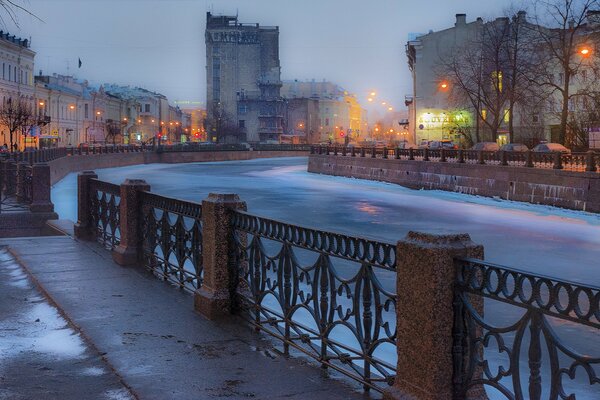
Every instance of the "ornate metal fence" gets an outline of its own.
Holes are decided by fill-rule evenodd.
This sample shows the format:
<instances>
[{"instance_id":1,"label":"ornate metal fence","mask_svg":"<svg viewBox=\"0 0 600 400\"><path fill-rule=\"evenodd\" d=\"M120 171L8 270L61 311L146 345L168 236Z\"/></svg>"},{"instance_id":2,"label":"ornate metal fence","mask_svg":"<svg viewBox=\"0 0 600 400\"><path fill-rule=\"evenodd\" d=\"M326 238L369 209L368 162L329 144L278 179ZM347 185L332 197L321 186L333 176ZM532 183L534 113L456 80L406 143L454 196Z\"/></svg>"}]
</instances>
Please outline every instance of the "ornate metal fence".
<instances>
[{"instance_id":1,"label":"ornate metal fence","mask_svg":"<svg viewBox=\"0 0 600 400\"><path fill-rule=\"evenodd\" d=\"M455 393L458 399L470 391L479 391L484 388L489 394L495 392L497 398L518 399L560 399L599 398L600 380L598 373L600 366L600 288L587 286L529 273L471 259L458 259L457 264L456 296L454 304L456 319L454 330ZM595 357L575 350L581 343L586 343L587 350L598 351ZM481 297L486 298L486 316L476 304ZM519 309L523 310L514 318L507 318Z\"/></svg>"},{"instance_id":2,"label":"ornate metal fence","mask_svg":"<svg viewBox=\"0 0 600 400\"><path fill-rule=\"evenodd\" d=\"M90 179L90 223L97 239L103 246L110 250L114 249L120 243L120 213L119 209L120 195L120 185L97 180L98 179Z\"/></svg>"},{"instance_id":3,"label":"ornate metal fence","mask_svg":"<svg viewBox=\"0 0 600 400\"><path fill-rule=\"evenodd\" d=\"M384 287L380 276L395 276L395 245L305 228L251 215L244 212L236 212L232 221L235 239L235 258L240 276L239 292L242 307L248 311L247 316L256 327L283 341L285 354L292 347L318 360L323 366L333 368L361 382L365 388L380 390L387 384L392 384L396 365L396 338L395 287ZM395 282L393 278L383 280Z\"/></svg>"},{"instance_id":4,"label":"ornate metal fence","mask_svg":"<svg viewBox=\"0 0 600 400\"><path fill-rule=\"evenodd\" d=\"M440 162L462 163L488 165L518 166L534 168L553 169L561 169L580 172L600 172L600 154L594 152L565 154L559 153L519 152L513 152L441 149L398 149L353 147L349 148L337 146L313 146L309 149L312 154L395 159Z\"/></svg>"},{"instance_id":5,"label":"ornate metal fence","mask_svg":"<svg viewBox=\"0 0 600 400\"><path fill-rule=\"evenodd\" d=\"M142 241L142 257L144 266L149 269L157 276L174 284L183 289L192 292L201 287L203 278L202 251L202 239L201 204L161 196L148 192L142 192L142 216L141 220L143 236Z\"/></svg>"}]
</instances>

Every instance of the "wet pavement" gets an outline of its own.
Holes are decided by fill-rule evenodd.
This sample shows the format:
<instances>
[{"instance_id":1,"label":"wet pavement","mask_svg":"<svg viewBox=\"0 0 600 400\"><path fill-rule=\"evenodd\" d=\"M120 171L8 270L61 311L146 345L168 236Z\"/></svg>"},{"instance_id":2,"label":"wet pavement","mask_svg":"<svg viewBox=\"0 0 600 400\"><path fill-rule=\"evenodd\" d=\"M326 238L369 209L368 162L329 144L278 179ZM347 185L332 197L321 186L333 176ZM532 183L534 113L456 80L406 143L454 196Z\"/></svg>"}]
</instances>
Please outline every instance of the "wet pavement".
<instances>
[{"instance_id":1,"label":"wet pavement","mask_svg":"<svg viewBox=\"0 0 600 400\"><path fill-rule=\"evenodd\" d=\"M120 378L102 358L99 352L85 340L75 327L71 325L45 297L5 248L0 248L0 399L22 400L41 399L55 399L126 400L135 398L123 384Z\"/></svg>"},{"instance_id":2,"label":"wet pavement","mask_svg":"<svg viewBox=\"0 0 600 400\"><path fill-rule=\"evenodd\" d=\"M234 317L220 322L208 321L194 311L192 297L163 282L141 269L120 267L112 262L110 252L93 243L82 242L63 236L3 240L59 307L91 342L106 361L140 399L282 399L361 399L378 398L377 394L368 395L356 384L320 368L313 362L299 357L287 358L281 355L265 336L255 333L239 319ZM76 391L79 386L88 387L74 371L94 367L72 360L58 369L63 375L57 377L56 383L62 383L65 395ZM30 397L36 399L73 398L49 390L44 398L45 385L23 380L22 387L38 387L41 395ZM36 375L33 369L22 375L31 379ZM9 292L1 290L2 303ZM79 398L95 399L82 393ZM99 382L99 386L108 387L108 383Z\"/></svg>"}]
</instances>

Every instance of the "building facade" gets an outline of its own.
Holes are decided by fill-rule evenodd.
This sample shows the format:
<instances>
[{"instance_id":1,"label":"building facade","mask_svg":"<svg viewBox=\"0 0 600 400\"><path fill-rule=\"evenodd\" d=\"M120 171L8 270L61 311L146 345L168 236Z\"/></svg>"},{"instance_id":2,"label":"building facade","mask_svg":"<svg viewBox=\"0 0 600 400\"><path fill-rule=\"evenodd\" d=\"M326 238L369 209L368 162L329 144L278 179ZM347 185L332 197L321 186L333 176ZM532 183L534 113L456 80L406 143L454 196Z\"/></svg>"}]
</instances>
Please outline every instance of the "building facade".
<instances>
[{"instance_id":1,"label":"building facade","mask_svg":"<svg viewBox=\"0 0 600 400\"><path fill-rule=\"evenodd\" d=\"M0 62L2 65L2 73L0 76L0 96L3 106L10 102L14 103L21 101L29 107L33 112L37 112L35 105L34 88L34 62L35 52L31 50L31 44L29 40L19 38L4 31L0 31ZM0 128L0 146L6 144L9 146L11 142L21 148L25 145L25 138L18 132L13 132L12 137L9 127L4 124Z\"/></svg>"},{"instance_id":2,"label":"building facade","mask_svg":"<svg viewBox=\"0 0 600 400\"><path fill-rule=\"evenodd\" d=\"M362 107L355 96L349 93L337 84L327 81L302 81L295 80L283 82L281 93L286 100L287 107L292 109L287 112L288 120L285 133L293 135L301 133L300 142L313 143L350 143L365 140L367 133L367 112ZM300 123L305 127L304 131L297 130ZM301 110L305 114L298 115L297 109ZM298 104L303 104L299 109Z\"/></svg>"},{"instance_id":3,"label":"building facade","mask_svg":"<svg viewBox=\"0 0 600 400\"><path fill-rule=\"evenodd\" d=\"M598 50L600 42L600 11L588 11L583 21L575 27L575 21L566 21L567 29L560 27L550 28L530 23L524 10L511 17L501 17L486 22L480 18L468 23L465 14L457 14L454 26L445 30L413 36L406 44L406 53L412 77L413 89L411 94L406 96L405 102L409 109L409 130L412 141L418 144L432 140L449 139L459 143L468 134L472 140L494 140L501 144L511 141L533 145L542 140L561 142L561 113L565 104L564 93L568 93L567 131L579 129L584 136L600 130L600 121L594 105L600 91L597 81ZM557 49L568 48L568 61L558 61ZM564 62L569 63L570 81L566 80ZM460 71L473 68L472 74ZM519 84L527 87L509 86Z\"/></svg>"},{"instance_id":4,"label":"building facade","mask_svg":"<svg viewBox=\"0 0 600 400\"><path fill-rule=\"evenodd\" d=\"M265 27L258 24L246 24L238 22L237 16L214 16L208 11L206 22L205 42L206 46L207 110L207 131L211 141L226 142L261 142L278 141L280 135L284 133L284 103L280 95L279 27Z\"/></svg>"}]
</instances>

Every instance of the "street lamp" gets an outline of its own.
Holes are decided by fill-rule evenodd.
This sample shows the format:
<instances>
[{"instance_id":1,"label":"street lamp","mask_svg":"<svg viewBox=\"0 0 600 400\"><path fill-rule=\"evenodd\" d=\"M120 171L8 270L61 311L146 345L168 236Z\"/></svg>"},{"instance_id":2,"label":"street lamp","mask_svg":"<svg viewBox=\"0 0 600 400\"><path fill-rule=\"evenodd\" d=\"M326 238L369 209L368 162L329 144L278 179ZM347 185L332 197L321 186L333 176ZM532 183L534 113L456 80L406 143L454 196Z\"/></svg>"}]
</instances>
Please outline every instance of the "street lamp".
<instances>
[{"instance_id":1,"label":"street lamp","mask_svg":"<svg viewBox=\"0 0 600 400\"><path fill-rule=\"evenodd\" d=\"M584 57L588 57L591 53L591 49L589 47L585 46L579 49L579 53Z\"/></svg>"}]
</instances>

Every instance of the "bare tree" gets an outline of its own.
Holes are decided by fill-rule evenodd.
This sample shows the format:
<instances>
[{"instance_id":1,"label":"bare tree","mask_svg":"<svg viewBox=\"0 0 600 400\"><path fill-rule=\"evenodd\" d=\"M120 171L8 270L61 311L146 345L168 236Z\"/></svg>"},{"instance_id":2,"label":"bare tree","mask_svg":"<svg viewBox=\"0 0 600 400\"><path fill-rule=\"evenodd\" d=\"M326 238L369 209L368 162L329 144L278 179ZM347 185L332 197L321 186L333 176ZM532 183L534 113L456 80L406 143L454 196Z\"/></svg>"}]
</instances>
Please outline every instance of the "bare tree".
<instances>
[{"instance_id":1,"label":"bare tree","mask_svg":"<svg viewBox=\"0 0 600 400\"><path fill-rule=\"evenodd\" d=\"M42 22L42 20L26 8L20 4L20 2L13 0L0 0L0 25L6 26L6 22L3 16L7 16L10 20L15 26L19 27L18 16L19 13L24 13L33 17Z\"/></svg>"},{"instance_id":2,"label":"bare tree","mask_svg":"<svg viewBox=\"0 0 600 400\"><path fill-rule=\"evenodd\" d=\"M511 75L506 73L510 70L511 52L509 46L512 34L510 20L506 18L500 18L493 21L480 24L477 30L467 42L441 57L440 68L438 72L441 82L446 76L449 80L449 98L451 103L460 109L468 103L475 112L476 117L475 136L477 141L481 141L482 137L480 122L488 129L494 141L497 137L498 131L505 121L512 85L506 85L507 81L512 82Z\"/></svg>"},{"instance_id":3,"label":"bare tree","mask_svg":"<svg viewBox=\"0 0 600 400\"><path fill-rule=\"evenodd\" d=\"M596 82L592 77L584 78L588 74L596 74L599 59L597 53L588 47L594 40L594 32L587 24L588 13L593 12L600 4L598 0L538 0L535 4L535 15L536 23L531 26L535 35L535 42L538 48L532 54L532 68L529 75L529 80L538 86L547 89L558 102L556 109L559 120L558 134L556 138L559 142L569 146L575 143L575 133L569 129L570 106L577 97L593 97L594 90L590 87L581 87L574 92L573 87L578 75L585 79L592 79L588 82Z\"/></svg>"},{"instance_id":4,"label":"bare tree","mask_svg":"<svg viewBox=\"0 0 600 400\"><path fill-rule=\"evenodd\" d=\"M216 137L218 142L240 142L245 135L233 121L232 117L227 113L219 103L216 103L211 106L209 115L207 119L207 131L213 133Z\"/></svg>"},{"instance_id":5,"label":"bare tree","mask_svg":"<svg viewBox=\"0 0 600 400\"><path fill-rule=\"evenodd\" d=\"M115 146L117 137L122 134L121 127L121 122L110 119L106 121L106 129L105 142L113 141L111 142Z\"/></svg>"},{"instance_id":6,"label":"bare tree","mask_svg":"<svg viewBox=\"0 0 600 400\"><path fill-rule=\"evenodd\" d=\"M0 125L5 125L9 132L9 137L11 152L18 141L18 134L22 133L29 130L31 126L35 125L36 116L34 112L31 103L22 98L15 99L9 98L0 106Z\"/></svg>"}]
</instances>

